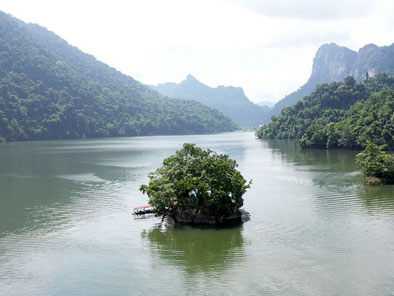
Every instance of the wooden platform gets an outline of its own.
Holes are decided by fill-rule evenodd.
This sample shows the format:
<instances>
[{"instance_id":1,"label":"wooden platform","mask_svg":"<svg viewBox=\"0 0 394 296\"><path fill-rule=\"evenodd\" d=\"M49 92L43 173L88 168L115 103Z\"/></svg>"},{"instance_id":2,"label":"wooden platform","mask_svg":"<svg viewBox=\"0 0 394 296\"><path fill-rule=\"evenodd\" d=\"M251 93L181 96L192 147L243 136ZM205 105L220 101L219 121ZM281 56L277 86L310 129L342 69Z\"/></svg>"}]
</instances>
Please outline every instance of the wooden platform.
<instances>
[{"instance_id":1,"label":"wooden platform","mask_svg":"<svg viewBox=\"0 0 394 296\"><path fill-rule=\"evenodd\" d=\"M144 206L140 206L133 208L133 215L143 215L147 214L154 213L154 210L152 206L150 205L146 205Z\"/></svg>"}]
</instances>

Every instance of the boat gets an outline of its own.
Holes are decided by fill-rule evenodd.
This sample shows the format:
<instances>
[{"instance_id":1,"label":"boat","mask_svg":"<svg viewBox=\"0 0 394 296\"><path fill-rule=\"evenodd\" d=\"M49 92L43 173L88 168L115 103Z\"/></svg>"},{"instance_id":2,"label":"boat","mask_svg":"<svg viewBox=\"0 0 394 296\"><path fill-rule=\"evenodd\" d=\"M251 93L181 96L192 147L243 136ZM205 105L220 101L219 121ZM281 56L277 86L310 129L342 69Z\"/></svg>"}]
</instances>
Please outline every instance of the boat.
<instances>
[{"instance_id":1,"label":"boat","mask_svg":"<svg viewBox=\"0 0 394 296\"><path fill-rule=\"evenodd\" d=\"M133 210L133 215L142 215L154 213L154 210L152 206L148 204L149 205L134 207Z\"/></svg>"}]
</instances>

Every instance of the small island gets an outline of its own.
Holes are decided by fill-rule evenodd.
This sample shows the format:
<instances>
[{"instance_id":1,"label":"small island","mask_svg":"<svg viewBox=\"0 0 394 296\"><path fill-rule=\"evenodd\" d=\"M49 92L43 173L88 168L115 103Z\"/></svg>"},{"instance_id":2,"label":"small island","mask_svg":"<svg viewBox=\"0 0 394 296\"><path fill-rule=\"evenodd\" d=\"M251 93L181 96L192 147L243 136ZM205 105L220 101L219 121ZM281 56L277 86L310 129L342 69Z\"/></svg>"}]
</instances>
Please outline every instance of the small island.
<instances>
[{"instance_id":1,"label":"small island","mask_svg":"<svg viewBox=\"0 0 394 296\"><path fill-rule=\"evenodd\" d=\"M369 141L364 151L356 155L356 161L359 166L364 169L365 183L369 185L375 185L394 184L394 156L382 150L386 148L386 145L379 146Z\"/></svg>"},{"instance_id":2,"label":"small island","mask_svg":"<svg viewBox=\"0 0 394 296\"><path fill-rule=\"evenodd\" d=\"M230 159L228 155L220 154L208 149L204 150L193 144L185 143L182 149L163 161L163 165L154 172L149 174L149 185L141 185L140 190L149 196L149 202L157 215L169 216L178 222L197 224L222 224L230 221L239 220L248 213L241 209L243 205L243 195L250 186L251 181L247 182L236 168L238 165L235 160Z\"/></svg>"}]
</instances>

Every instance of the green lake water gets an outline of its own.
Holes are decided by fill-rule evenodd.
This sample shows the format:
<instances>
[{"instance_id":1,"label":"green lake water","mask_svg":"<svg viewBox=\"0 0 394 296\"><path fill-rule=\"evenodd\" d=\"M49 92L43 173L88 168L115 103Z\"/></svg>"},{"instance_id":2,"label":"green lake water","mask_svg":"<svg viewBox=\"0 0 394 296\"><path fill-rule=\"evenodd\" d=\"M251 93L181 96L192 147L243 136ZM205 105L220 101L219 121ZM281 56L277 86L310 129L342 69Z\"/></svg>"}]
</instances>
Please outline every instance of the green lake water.
<instances>
[{"instance_id":1,"label":"green lake water","mask_svg":"<svg viewBox=\"0 0 394 296\"><path fill-rule=\"evenodd\" d=\"M0 144L0 295L265 295L394 295L394 186L366 187L363 183L363 176L354 163L355 151L301 150L293 141L268 141L255 139L254 134L241 132L210 135L146 137L12 143ZM135 219L131 214L133 207L147 204L147 198L137 190L141 184L147 182L147 173L156 169L164 158L174 153L185 141L228 154L239 162L239 169L247 179L253 179L252 187L245 195L245 209L251 213L251 220L241 225L227 228L193 227L161 222L160 218Z\"/></svg>"}]
</instances>

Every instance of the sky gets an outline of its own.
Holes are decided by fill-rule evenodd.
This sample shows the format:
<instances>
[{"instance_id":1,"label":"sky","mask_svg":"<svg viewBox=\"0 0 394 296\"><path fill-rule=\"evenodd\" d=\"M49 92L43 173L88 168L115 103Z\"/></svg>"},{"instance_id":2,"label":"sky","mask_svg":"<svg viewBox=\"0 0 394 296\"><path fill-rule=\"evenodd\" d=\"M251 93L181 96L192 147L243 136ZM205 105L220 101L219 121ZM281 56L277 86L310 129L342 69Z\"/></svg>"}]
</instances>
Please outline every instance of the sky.
<instances>
[{"instance_id":1,"label":"sky","mask_svg":"<svg viewBox=\"0 0 394 296\"><path fill-rule=\"evenodd\" d=\"M189 73L212 88L221 85L242 87L249 99L255 102L264 101L277 101L298 88L306 82L311 73L313 58L317 50L322 44L334 42L356 51L366 44L373 43L379 46L391 45L394 41L394 0L209 0L113 0L109 1L71 0L64 1L46 0L0 0L0 9L26 22L36 23L47 28L81 50L94 56L99 60L146 84L155 84L167 82L181 82Z\"/></svg>"}]
</instances>

